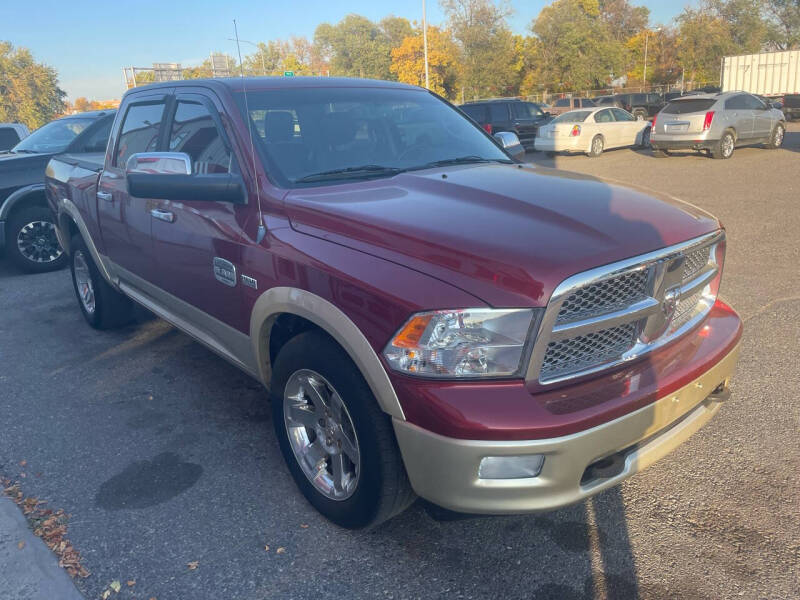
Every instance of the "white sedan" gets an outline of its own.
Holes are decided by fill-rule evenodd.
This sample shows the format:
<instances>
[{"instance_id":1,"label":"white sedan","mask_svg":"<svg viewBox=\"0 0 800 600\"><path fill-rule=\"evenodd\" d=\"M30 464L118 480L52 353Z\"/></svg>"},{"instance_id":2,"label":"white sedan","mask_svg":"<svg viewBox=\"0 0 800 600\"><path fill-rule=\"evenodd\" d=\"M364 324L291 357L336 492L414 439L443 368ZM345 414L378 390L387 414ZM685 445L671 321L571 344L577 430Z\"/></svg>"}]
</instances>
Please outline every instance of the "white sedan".
<instances>
[{"instance_id":1,"label":"white sedan","mask_svg":"<svg viewBox=\"0 0 800 600\"><path fill-rule=\"evenodd\" d=\"M560 115L548 124L539 128L535 140L535 150L551 153L560 152L585 153L593 157L599 156L606 149L633 146L648 146L649 142L651 124L647 121L637 119L625 110L615 107L572 110Z\"/></svg>"}]
</instances>

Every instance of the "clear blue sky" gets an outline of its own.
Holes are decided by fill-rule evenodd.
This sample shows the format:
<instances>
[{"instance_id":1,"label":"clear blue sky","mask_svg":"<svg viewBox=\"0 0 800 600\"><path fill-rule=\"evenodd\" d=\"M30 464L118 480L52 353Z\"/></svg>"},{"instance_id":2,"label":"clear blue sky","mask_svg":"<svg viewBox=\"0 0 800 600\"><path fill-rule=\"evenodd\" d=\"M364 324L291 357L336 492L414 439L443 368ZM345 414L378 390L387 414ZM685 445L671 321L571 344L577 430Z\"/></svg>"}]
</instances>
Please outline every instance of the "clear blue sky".
<instances>
[{"instance_id":1,"label":"clear blue sky","mask_svg":"<svg viewBox=\"0 0 800 600\"><path fill-rule=\"evenodd\" d=\"M122 66L146 67L155 62L179 62L185 65L198 64L213 51L223 51L235 55L235 45L225 39L233 36L232 19L237 18L240 38L256 41L287 38L292 35L312 37L315 27L322 22L336 22L349 13L358 13L376 21L391 13L412 20L421 20L421 1L355 0L344 2L321 0L262 2L243 0L151 0L97 2L84 0L0 0L0 38L30 49L38 60L55 67L59 73L61 85L71 100L83 95L91 99L119 98L124 90ZM515 33L523 33L548 0L512 0L513 15L508 20ZM651 24L667 23L693 0L634 0L634 4L647 5L651 11ZM428 0L428 19L431 24L440 24L445 19L436 0Z\"/></svg>"}]
</instances>

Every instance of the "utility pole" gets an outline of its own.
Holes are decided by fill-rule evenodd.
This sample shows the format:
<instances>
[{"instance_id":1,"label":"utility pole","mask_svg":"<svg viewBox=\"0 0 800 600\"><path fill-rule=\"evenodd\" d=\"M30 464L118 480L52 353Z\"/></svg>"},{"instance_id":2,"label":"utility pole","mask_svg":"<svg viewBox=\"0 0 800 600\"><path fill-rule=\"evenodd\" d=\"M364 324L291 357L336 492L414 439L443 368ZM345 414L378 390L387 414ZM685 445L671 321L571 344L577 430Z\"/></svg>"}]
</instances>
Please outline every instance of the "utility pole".
<instances>
[{"instance_id":1,"label":"utility pole","mask_svg":"<svg viewBox=\"0 0 800 600\"><path fill-rule=\"evenodd\" d=\"M424 54L425 76L425 85L426 89L429 89L429 75L428 52L427 34L426 11L426 5L425 0L422 0L423 22L423 34Z\"/></svg>"}]
</instances>

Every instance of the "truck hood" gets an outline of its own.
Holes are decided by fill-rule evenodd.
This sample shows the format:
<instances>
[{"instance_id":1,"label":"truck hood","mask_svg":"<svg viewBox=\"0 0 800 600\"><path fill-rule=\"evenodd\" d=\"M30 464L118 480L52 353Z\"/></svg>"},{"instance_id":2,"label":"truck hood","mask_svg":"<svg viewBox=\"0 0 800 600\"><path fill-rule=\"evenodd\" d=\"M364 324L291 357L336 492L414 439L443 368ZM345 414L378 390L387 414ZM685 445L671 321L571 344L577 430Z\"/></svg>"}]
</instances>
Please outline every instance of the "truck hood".
<instances>
[{"instance_id":1,"label":"truck hood","mask_svg":"<svg viewBox=\"0 0 800 600\"><path fill-rule=\"evenodd\" d=\"M294 229L399 263L457 286L493 306L544 306L558 283L575 273L679 243L718 229L721 225L712 215L679 200L609 183L592 177L554 170L496 164L486 164L404 173L391 178L351 184L292 190L286 197L286 209Z\"/></svg>"}]
</instances>

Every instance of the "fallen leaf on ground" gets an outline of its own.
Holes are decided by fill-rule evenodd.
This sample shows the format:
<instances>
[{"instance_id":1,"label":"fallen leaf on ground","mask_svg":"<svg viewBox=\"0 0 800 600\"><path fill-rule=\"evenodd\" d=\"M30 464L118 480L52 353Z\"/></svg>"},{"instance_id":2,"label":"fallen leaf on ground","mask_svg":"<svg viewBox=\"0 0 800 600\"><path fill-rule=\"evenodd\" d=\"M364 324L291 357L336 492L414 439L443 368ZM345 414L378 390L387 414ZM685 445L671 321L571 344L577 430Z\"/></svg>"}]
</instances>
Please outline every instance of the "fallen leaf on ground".
<instances>
[{"instance_id":1,"label":"fallen leaf on ground","mask_svg":"<svg viewBox=\"0 0 800 600\"><path fill-rule=\"evenodd\" d=\"M269 551L270 547L269 545L265 545L264 548L265 551Z\"/></svg>"},{"instance_id":2,"label":"fallen leaf on ground","mask_svg":"<svg viewBox=\"0 0 800 600\"><path fill-rule=\"evenodd\" d=\"M120 582L117 580L115 580L111 582L110 587L115 593L119 593L121 586Z\"/></svg>"},{"instance_id":3,"label":"fallen leaf on ground","mask_svg":"<svg viewBox=\"0 0 800 600\"><path fill-rule=\"evenodd\" d=\"M26 541L22 540L18 542L17 546L20 550L24 548L25 546L25 542Z\"/></svg>"},{"instance_id":4,"label":"fallen leaf on ground","mask_svg":"<svg viewBox=\"0 0 800 600\"><path fill-rule=\"evenodd\" d=\"M279 547L276 551L277 554L281 554L286 552L284 551L286 551L284 547Z\"/></svg>"},{"instance_id":5,"label":"fallen leaf on ground","mask_svg":"<svg viewBox=\"0 0 800 600\"><path fill-rule=\"evenodd\" d=\"M19 463L20 466L25 467L27 465L27 461L23 459Z\"/></svg>"},{"instance_id":6,"label":"fallen leaf on ground","mask_svg":"<svg viewBox=\"0 0 800 600\"><path fill-rule=\"evenodd\" d=\"M304 529L309 528L309 525L307 524L301 524L300 527Z\"/></svg>"},{"instance_id":7,"label":"fallen leaf on ground","mask_svg":"<svg viewBox=\"0 0 800 600\"><path fill-rule=\"evenodd\" d=\"M111 590L110 589L106 589L101 596L102 600L107 600L111 594Z\"/></svg>"},{"instance_id":8,"label":"fallen leaf on ground","mask_svg":"<svg viewBox=\"0 0 800 600\"><path fill-rule=\"evenodd\" d=\"M189 570L195 570L197 569L199 565L199 561L192 561L187 564Z\"/></svg>"},{"instance_id":9,"label":"fallen leaf on ground","mask_svg":"<svg viewBox=\"0 0 800 600\"><path fill-rule=\"evenodd\" d=\"M127 583L128 586L131 587L135 585L136 583L136 581L134 580L128 580Z\"/></svg>"}]
</instances>

